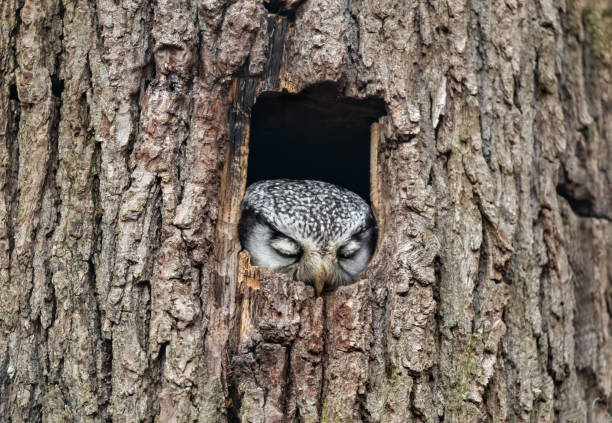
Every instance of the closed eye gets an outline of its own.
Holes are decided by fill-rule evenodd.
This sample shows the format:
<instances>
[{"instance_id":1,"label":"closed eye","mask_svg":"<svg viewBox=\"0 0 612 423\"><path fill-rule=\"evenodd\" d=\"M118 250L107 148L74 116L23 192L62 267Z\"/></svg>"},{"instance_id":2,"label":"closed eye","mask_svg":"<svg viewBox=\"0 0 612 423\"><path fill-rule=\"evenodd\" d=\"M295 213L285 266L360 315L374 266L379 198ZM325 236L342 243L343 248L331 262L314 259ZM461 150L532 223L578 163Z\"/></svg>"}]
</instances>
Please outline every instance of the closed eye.
<instances>
[{"instance_id":1,"label":"closed eye","mask_svg":"<svg viewBox=\"0 0 612 423\"><path fill-rule=\"evenodd\" d=\"M337 251L337 255L339 258L348 259L352 257L360 250L361 246L360 242L352 239L350 241L340 247Z\"/></svg>"},{"instance_id":2,"label":"closed eye","mask_svg":"<svg viewBox=\"0 0 612 423\"><path fill-rule=\"evenodd\" d=\"M270 246L280 255L286 257L297 257L301 254L302 250L298 244L294 241L289 238L282 236L277 236L270 241Z\"/></svg>"}]
</instances>

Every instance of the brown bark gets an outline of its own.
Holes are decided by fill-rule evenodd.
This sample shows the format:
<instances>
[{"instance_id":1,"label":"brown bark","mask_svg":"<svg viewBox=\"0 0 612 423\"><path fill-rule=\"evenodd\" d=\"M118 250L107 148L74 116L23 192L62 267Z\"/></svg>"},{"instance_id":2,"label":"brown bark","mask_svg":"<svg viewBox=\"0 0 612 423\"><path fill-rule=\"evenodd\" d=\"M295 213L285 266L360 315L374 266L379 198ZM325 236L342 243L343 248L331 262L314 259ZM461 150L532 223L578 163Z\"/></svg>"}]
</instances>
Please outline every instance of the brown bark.
<instances>
[{"instance_id":1,"label":"brown bark","mask_svg":"<svg viewBox=\"0 0 612 423\"><path fill-rule=\"evenodd\" d=\"M612 8L607 0L401 1L275 0L2 0L0 8L0 422L126 421L279 422L529 421L608 422L612 417L612 108ZM382 232L375 259L358 282L316 298L311 287L251 267L236 238L239 204L246 182L251 107L260 93L285 91L296 93L324 82L348 98L382 98L388 113L372 125L371 198Z\"/></svg>"}]
</instances>

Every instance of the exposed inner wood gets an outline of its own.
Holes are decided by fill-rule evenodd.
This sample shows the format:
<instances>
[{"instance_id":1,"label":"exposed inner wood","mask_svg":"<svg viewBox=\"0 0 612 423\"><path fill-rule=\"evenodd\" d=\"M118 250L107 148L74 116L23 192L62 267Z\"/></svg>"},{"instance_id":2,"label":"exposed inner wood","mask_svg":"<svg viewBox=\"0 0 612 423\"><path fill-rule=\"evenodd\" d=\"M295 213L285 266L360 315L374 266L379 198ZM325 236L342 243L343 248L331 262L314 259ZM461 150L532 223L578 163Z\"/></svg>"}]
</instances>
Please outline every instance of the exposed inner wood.
<instances>
[{"instance_id":1,"label":"exposed inner wood","mask_svg":"<svg viewBox=\"0 0 612 423\"><path fill-rule=\"evenodd\" d=\"M257 266L252 266L250 261L250 257L249 253L245 251L241 251L239 254L239 268L238 272L239 276L239 284L246 284L249 288L256 289L260 289L263 277L261 269Z\"/></svg>"}]
</instances>

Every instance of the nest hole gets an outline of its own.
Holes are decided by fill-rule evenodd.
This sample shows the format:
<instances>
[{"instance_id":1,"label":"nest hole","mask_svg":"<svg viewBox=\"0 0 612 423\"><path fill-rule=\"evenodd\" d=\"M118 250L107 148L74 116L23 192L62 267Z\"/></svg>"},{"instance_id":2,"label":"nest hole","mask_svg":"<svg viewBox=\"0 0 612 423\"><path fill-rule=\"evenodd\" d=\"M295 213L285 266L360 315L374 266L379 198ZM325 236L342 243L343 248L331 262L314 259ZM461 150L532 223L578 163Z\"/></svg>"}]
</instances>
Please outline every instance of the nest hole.
<instances>
[{"instance_id":1,"label":"nest hole","mask_svg":"<svg viewBox=\"0 0 612 423\"><path fill-rule=\"evenodd\" d=\"M260 95L253 107L251 116L247 181L247 185L260 180L284 178L291 179L309 179L325 181L344 187L356 193L370 202L370 125L385 114L384 102L380 98L356 99L339 96L335 86L324 84L296 94L269 92Z\"/></svg>"}]
</instances>

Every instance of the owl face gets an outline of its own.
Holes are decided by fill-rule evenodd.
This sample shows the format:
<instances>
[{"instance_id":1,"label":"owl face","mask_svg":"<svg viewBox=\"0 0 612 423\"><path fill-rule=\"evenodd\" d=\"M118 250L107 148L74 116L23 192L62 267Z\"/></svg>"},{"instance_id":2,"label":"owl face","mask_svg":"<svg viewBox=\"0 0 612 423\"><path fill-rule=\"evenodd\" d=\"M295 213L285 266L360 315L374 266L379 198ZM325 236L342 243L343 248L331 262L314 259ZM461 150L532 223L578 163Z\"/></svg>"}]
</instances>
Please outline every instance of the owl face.
<instances>
[{"instance_id":1,"label":"owl face","mask_svg":"<svg viewBox=\"0 0 612 423\"><path fill-rule=\"evenodd\" d=\"M294 279L313 284L317 293L352 283L357 275L366 267L376 246L377 228L370 208L367 203L356 194L345 189L325 182L306 180L268 180L255 183L248 188L242 203L242 216L239 223L239 235L242 246L249 252L254 265L291 275Z\"/></svg>"}]
</instances>

